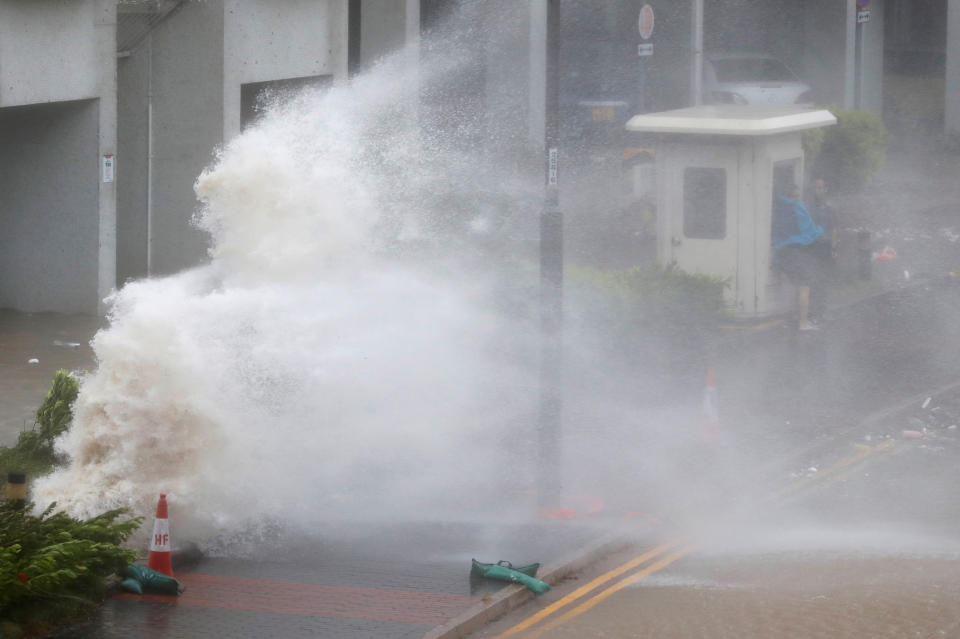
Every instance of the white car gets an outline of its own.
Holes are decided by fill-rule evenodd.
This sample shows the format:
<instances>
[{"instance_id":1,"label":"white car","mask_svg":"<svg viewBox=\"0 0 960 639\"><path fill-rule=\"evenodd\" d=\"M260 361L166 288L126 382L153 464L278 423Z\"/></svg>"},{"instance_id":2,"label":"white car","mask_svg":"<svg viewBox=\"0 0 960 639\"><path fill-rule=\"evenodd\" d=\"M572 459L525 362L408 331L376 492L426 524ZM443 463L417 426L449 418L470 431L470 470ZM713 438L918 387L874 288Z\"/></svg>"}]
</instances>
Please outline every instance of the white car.
<instances>
[{"instance_id":1,"label":"white car","mask_svg":"<svg viewBox=\"0 0 960 639\"><path fill-rule=\"evenodd\" d=\"M708 104L773 105L812 105L811 87L800 80L797 75L778 59L767 55L746 53L707 54L703 67L703 103Z\"/></svg>"}]
</instances>

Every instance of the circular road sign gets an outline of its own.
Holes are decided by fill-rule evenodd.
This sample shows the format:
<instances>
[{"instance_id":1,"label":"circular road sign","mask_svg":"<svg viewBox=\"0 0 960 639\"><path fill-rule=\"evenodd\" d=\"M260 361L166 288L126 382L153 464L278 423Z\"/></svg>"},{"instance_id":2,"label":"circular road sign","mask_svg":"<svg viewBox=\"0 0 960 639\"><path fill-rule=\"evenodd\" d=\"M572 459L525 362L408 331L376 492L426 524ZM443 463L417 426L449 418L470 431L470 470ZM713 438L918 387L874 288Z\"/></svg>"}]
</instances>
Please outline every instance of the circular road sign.
<instances>
[{"instance_id":1,"label":"circular road sign","mask_svg":"<svg viewBox=\"0 0 960 639\"><path fill-rule=\"evenodd\" d=\"M856 0L858 8L865 8L870 5L871 0Z\"/></svg>"},{"instance_id":2,"label":"circular road sign","mask_svg":"<svg viewBox=\"0 0 960 639\"><path fill-rule=\"evenodd\" d=\"M642 39L647 41L652 35L654 30L655 22L654 10L651 5L645 4L641 9L639 15L639 32Z\"/></svg>"}]
</instances>

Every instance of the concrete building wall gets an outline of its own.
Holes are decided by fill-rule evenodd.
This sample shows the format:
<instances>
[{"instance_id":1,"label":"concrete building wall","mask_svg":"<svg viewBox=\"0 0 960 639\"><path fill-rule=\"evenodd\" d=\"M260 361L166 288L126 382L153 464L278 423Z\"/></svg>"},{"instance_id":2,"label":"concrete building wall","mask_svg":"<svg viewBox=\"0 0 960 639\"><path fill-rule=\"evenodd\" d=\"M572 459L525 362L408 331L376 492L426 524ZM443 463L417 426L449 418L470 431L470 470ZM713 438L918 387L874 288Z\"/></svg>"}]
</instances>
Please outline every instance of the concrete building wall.
<instances>
[{"instance_id":1,"label":"concrete building wall","mask_svg":"<svg viewBox=\"0 0 960 639\"><path fill-rule=\"evenodd\" d=\"M367 68L381 58L402 48L408 39L407 28L408 0L361 0L361 70Z\"/></svg>"},{"instance_id":2,"label":"concrete building wall","mask_svg":"<svg viewBox=\"0 0 960 639\"><path fill-rule=\"evenodd\" d=\"M960 144L960 0L948 0L947 51L945 94L945 129L947 134L952 137L955 144Z\"/></svg>"},{"instance_id":3,"label":"concrete building wall","mask_svg":"<svg viewBox=\"0 0 960 639\"><path fill-rule=\"evenodd\" d=\"M848 83L852 89L852 79L848 82L848 71L852 74L853 62L851 57L848 68L847 60L848 52L852 57L853 47L852 34L848 28L848 4L853 6L853 2L845 4L831 0L808 0L802 17L803 23L803 41L805 45L802 52L803 70L804 79L813 87L816 102L825 105L848 105L848 100L852 100L852 91L848 99L847 90Z\"/></svg>"},{"instance_id":4,"label":"concrete building wall","mask_svg":"<svg viewBox=\"0 0 960 639\"><path fill-rule=\"evenodd\" d=\"M792 2L771 2L767 0L727 0L723 2L704 2L704 47L707 52L718 51L749 51L766 53L778 57L799 74L803 75L804 23L803 17L806 10L804 3Z\"/></svg>"},{"instance_id":5,"label":"concrete building wall","mask_svg":"<svg viewBox=\"0 0 960 639\"><path fill-rule=\"evenodd\" d=\"M121 285L128 280L146 277L148 272L148 198L150 139L150 79L152 48L149 36L147 40L131 52L129 56L118 60L118 140L117 225L117 284Z\"/></svg>"},{"instance_id":6,"label":"concrete building wall","mask_svg":"<svg viewBox=\"0 0 960 639\"><path fill-rule=\"evenodd\" d=\"M98 150L99 108L96 99L0 109L0 194L0 280L0 308L12 308L27 312L51 311L94 314L98 312L99 202L99 173Z\"/></svg>"},{"instance_id":7,"label":"concrete building wall","mask_svg":"<svg viewBox=\"0 0 960 639\"><path fill-rule=\"evenodd\" d=\"M158 25L119 65L119 111L123 177L120 184L118 282L148 275L166 275L205 261L209 238L191 224L198 205L193 189L196 178L214 159L215 149L241 131L241 88L244 84L317 76L346 77L347 6L334 0L212 0L203 3L189 2Z\"/></svg>"},{"instance_id":8,"label":"concrete building wall","mask_svg":"<svg viewBox=\"0 0 960 639\"><path fill-rule=\"evenodd\" d=\"M343 2L308 0L224 0L223 69L224 140L228 140L241 131L241 84L318 76L346 75L346 44L347 14Z\"/></svg>"},{"instance_id":9,"label":"concrete building wall","mask_svg":"<svg viewBox=\"0 0 960 639\"><path fill-rule=\"evenodd\" d=\"M153 156L150 160L150 213L149 227L150 275L164 275L197 265L206 259L208 238L190 223L198 206L192 186L201 171L213 160L215 148L221 143L224 126L223 87L224 0L210 0L206 2L188 2L152 32L152 122Z\"/></svg>"},{"instance_id":10,"label":"concrete building wall","mask_svg":"<svg viewBox=\"0 0 960 639\"><path fill-rule=\"evenodd\" d=\"M501 157L523 157L524 152L529 154L530 149L526 136L522 134L531 128L530 115L531 90L539 88L539 95L542 102L545 88L542 80L531 87L528 83L530 62L530 10L526 3L517 3L510 0L489 0L487 8L489 12L488 30L491 36L487 41L483 54L486 61L484 78L485 106L485 130L500 133L492 138ZM543 148L542 138L535 143L538 151Z\"/></svg>"},{"instance_id":11,"label":"concrete building wall","mask_svg":"<svg viewBox=\"0 0 960 639\"><path fill-rule=\"evenodd\" d=\"M97 28L99 0L42 1L0 0L0 107L55 101L95 98L99 95L101 77L98 70L101 62L97 37L102 34Z\"/></svg>"},{"instance_id":12,"label":"concrete building wall","mask_svg":"<svg viewBox=\"0 0 960 639\"><path fill-rule=\"evenodd\" d=\"M692 94L691 70L693 66L692 43L693 15L693 2L676 2L665 0L659 0L651 3L655 11L655 29L651 40L654 45L654 53L647 60L647 93L645 100L649 111L660 111L690 106L694 101Z\"/></svg>"},{"instance_id":13,"label":"concrete building wall","mask_svg":"<svg viewBox=\"0 0 960 639\"><path fill-rule=\"evenodd\" d=\"M116 0L90 0L35 2L0 0L0 107L15 107L2 112L2 165L0 215L4 222L0 263L0 304L23 310L97 313L103 310L102 301L115 284L115 183L101 173L101 159L116 156Z\"/></svg>"}]
</instances>

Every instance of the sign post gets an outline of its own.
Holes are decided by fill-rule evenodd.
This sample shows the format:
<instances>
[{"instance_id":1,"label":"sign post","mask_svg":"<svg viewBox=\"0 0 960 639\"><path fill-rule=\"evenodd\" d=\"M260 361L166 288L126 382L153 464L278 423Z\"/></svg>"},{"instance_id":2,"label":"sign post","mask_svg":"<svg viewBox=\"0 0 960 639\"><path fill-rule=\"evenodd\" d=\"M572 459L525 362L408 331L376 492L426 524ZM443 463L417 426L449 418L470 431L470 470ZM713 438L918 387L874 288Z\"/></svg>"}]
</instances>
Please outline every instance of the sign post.
<instances>
[{"instance_id":1,"label":"sign post","mask_svg":"<svg viewBox=\"0 0 960 639\"><path fill-rule=\"evenodd\" d=\"M871 0L856 0L857 12L855 32L854 69L855 74L854 81L854 108L858 109L862 108L862 77L863 34L864 24L870 20L870 14L869 7Z\"/></svg>"},{"instance_id":2,"label":"sign post","mask_svg":"<svg viewBox=\"0 0 960 639\"><path fill-rule=\"evenodd\" d=\"M544 205L540 220L540 337L541 343L539 416L537 425L539 453L538 474L538 500L541 509L556 508L561 490L562 393L563 371L562 333L563 325L563 215L560 209L559 160L560 133L559 110L559 92L560 0L547 0L546 34L545 105L545 178Z\"/></svg>"}]
</instances>

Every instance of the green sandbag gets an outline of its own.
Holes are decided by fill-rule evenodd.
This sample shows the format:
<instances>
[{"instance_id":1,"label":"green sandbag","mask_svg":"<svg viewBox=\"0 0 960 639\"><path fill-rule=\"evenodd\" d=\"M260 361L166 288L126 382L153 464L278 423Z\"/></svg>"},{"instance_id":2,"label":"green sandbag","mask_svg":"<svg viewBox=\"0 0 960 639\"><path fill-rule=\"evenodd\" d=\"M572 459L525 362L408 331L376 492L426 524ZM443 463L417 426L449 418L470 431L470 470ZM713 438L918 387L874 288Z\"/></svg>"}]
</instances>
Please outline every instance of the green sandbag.
<instances>
[{"instance_id":1,"label":"green sandbag","mask_svg":"<svg viewBox=\"0 0 960 639\"><path fill-rule=\"evenodd\" d=\"M472 559L471 577L483 577L488 570L494 565L498 565L518 571L531 577L535 577L540 566L540 562L521 566L513 566L511 562L503 560L497 562L497 564L485 563Z\"/></svg>"},{"instance_id":2,"label":"green sandbag","mask_svg":"<svg viewBox=\"0 0 960 639\"><path fill-rule=\"evenodd\" d=\"M120 583L120 588L125 591L130 593L137 594L143 594L142 585L138 580L131 578L127 578Z\"/></svg>"},{"instance_id":3,"label":"green sandbag","mask_svg":"<svg viewBox=\"0 0 960 639\"><path fill-rule=\"evenodd\" d=\"M124 569L123 576L129 578L134 579L140 583L144 589L164 594L173 595L178 595L184 590L183 586L175 579L156 571L146 567L134 564L130 564Z\"/></svg>"},{"instance_id":4,"label":"green sandbag","mask_svg":"<svg viewBox=\"0 0 960 639\"><path fill-rule=\"evenodd\" d=\"M532 591L537 594L542 594L552 589L548 584L518 570L497 564L490 564L485 566L482 576L486 578L522 584Z\"/></svg>"}]
</instances>

